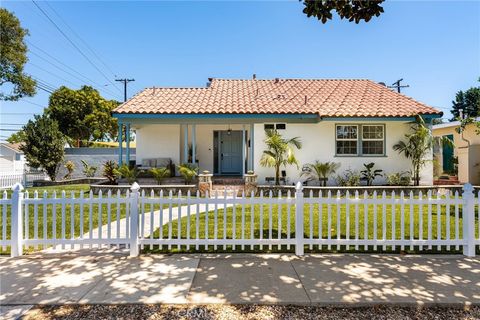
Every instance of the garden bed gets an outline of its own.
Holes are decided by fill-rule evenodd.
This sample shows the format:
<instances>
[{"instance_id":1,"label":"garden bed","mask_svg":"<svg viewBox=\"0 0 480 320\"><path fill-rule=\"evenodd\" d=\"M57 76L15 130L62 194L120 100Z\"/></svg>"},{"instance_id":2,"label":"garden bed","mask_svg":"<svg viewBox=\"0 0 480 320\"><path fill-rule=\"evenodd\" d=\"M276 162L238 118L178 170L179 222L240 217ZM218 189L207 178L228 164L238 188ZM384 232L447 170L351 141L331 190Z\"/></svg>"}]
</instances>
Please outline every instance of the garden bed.
<instances>
[{"instance_id":1,"label":"garden bed","mask_svg":"<svg viewBox=\"0 0 480 320\"><path fill-rule=\"evenodd\" d=\"M76 178L72 179L55 181L37 180L33 181L33 187L57 186L65 185L84 184L93 184L91 183L97 184L106 181L106 179L104 178L96 177L92 177L90 178Z\"/></svg>"},{"instance_id":2,"label":"garden bed","mask_svg":"<svg viewBox=\"0 0 480 320\"><path fill-rule=\"evenodd\" d=\"M140 192L145 191L146 194L149 194L153 191L157 197L162 190L164 195L164 196L168 196L171 191L173 195L178 195L181 190L181 195L187 195L188 191L190 191L191 195L196 195L197 189L198 191L197 185L191 185L173 184L171 185L140 185ZM125 194L131 187L131 185L127 184L114 185L98 184L94 184L90 186L90 187L94 194L98 194L101 190L104 195L110 190L115 194L120 190L121 194Z\"/></svg>"}]
</instances>

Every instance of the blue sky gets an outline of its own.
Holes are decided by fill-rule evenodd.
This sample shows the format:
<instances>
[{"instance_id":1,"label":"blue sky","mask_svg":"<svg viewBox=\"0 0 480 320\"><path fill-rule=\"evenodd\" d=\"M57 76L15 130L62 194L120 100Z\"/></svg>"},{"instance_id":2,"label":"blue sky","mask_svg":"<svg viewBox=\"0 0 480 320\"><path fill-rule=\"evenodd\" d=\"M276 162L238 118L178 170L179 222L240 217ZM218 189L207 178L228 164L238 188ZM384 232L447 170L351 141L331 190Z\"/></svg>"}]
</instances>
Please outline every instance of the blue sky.
<instances>
[{"instance_id":1,"label":"blue sky","mask_svg":"<svg viewBox=\"0 0 480 320\"><path fill-rule=\"evenodd\" d=\"M111 84L115 76L135 78L135 82L129 86L129 96L148 86L204 86L208 77L250 78L254 72L260 78L288 77L297 78L364 78L391 83L400 78L410 85L403 93L443 110L448 118L451 101L457 91L476 85L480 74L480 1L455 2L437 1L387 1L384 5L385 13L367 23L354 24L336 17L325 25L302 14L303 5L296 1L284 1L136 2L37 2L102 72L87 62L30 1L3 1L2 6L14 12L30 33L30 60L26 67L27 72L54 87L65 85L75 88L88 82L97 84L106 98L122 99L122 92ZM4 129L17 129L48 103L48 94L39 90L36 96L16 102L2 102L0 109L0 126ZM12 132L1 130L0 137L1 141Z\"/></svg>"}]
</instances>

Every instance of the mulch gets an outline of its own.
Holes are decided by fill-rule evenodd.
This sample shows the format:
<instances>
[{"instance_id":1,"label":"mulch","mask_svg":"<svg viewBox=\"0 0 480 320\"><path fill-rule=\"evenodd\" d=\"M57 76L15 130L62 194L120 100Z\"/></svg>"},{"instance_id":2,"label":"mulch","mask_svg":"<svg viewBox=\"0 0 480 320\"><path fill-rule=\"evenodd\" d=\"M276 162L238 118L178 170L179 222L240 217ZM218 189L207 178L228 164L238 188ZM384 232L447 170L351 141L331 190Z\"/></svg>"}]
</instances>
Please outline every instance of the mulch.
<instances>
[{"instance_id":1,"label":"mulch","mask_svg":"<svg viewBox=\"0 0 480 320\"><path fill-rule=\"evenodd\" d=\"M438 306L432 307L421 306L413 307L400 306L342 307L332 307L265 305L161 305L136 304L126 304L122 305L75 305L37 306L31 309L24 315L23 319L104 319L216 319L228 320L233 319L265 320L272 319L317 319L321 320L332 319L363 319L367 320L388 319L424 319L447 320L458 319L467 320L480 319L480 307L476 306L466 308Z\"/></svg>"}]
</instances>

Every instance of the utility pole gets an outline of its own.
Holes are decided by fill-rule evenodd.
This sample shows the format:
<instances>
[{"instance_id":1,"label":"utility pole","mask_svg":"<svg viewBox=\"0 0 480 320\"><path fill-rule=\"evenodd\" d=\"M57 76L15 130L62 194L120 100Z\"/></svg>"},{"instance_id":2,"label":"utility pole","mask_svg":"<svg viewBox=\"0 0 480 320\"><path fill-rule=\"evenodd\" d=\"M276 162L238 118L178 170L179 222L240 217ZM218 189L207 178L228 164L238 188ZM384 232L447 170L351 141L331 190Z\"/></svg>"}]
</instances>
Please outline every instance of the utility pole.
<instances>
[{"instance_id":1,"label":"utility pole","mask_svg":"<svg viewBox=\"0 0 480 320\"><path fill-rule=\"evenodd\" d=\"M401 88L407 88L410 86L408 85L401 85L401 83L403 80L403 78L400 79L395 82L390 86L387 87L390 88L396 88L398 93L401 93Z\"/></svg>"},{"instance_id":2,"label":"utility pole","mask_svg":"<svg viewBox=\"0 0 480 320\"><path fill-rule=\"evenodd\" d=\"M115 81L122 82L124 86L124 102L128 101L127 100L127 85L130 81L131 82L135 81L135 79L129 79L126 78L122 79L115 79Z\"/></svg>"}]
</instances>

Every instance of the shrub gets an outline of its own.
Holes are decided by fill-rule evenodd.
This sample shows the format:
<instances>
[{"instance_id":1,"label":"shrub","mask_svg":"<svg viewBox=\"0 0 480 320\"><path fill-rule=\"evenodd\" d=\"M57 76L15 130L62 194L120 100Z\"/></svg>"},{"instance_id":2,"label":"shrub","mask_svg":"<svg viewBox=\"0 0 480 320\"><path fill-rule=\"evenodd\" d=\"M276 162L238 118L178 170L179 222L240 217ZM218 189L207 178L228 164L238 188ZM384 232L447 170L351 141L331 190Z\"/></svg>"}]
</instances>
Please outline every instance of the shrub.
<instances>
[{"instance_id":1,"label":"shrub","mask_svg":"<svg viewBox=\"0 0 480 320\"><path fill-rule=\"evenodd\" d=\"M164 167L160 167L158 168L154 168L150 169L150 173L151 173L158 184L161 184L164 179L170 176L170 171L168 168Z\"/></svg>"},{"instance_id":2,"label":"shrub","mask_svg":"<svg viewBox=\"0 0 480 320\"><path fill-rule=\"evenodd\" d=\"M189 163L185 163L178 166L178 167L180 175L185 179L185 184L188 184L192 182L198 173L198 167L197 167L194 165Z\"/></svg>"},{"instance_id":3,"label":"shrub","mask_svg":"<svg viewBox=\"0 0 480 320\"><path fill-rule=\"evenodd\" d=\"M73 161L70 160L65 162L64 166L67 171L66 175L64 176L64 180L70 179L71 178L73 173L75 169L75 165Z\"/></svg>"},{"instance_id":4,"label":"shrub","mask_svg":"<svg viewBox=\"0 0 480 320\"><path fill-rule=\"evenodd\" d=\"M396 173L387 174L386 176L387 182L388 185L397 186L406 186L410 185L412 179L411 174L410 172L398 172Z\"/></svg>"},{"instance_id":5,"label":"shrub","mask_svg":"<svg viewBox=\"0 0 480 320\"><path fill-rule=\"evenodd\" d=\"M130 168L127 164L125 164L114 170L115 175L119 178L125 178L129 184L133 184L136 180L138 176L139 172L137 168L135 167Z\"/></svg>"},{"instance_id":6,"label":"shrub","mask_svg":"<svg viewBox=\"0 0 480 320\"><path fill-rule=\"evenodd\" d=\"M112 184L116 184L117 178L117 176L115 172L118 168L118 166L116 162L112 160L108 160L110 161L106 161L103 166L103 177L105 177L111 185Z\"/></svg>"},{"instance_id":7,"label":"shrub","mask_svg":"<svg viewBox=\"0 0 480 320\"><path fill-rule=\"evenodd\" d=\"M375 169L374 171L373 167L376 165L372 162L367 164L363 164L365 168L364 170L360 171L362 176L362 179L366 181L367 182L367 186L371 186L376 177L380 177L383 176L382 172L384 171L380 169Z\"/></svg>"},{"instance_id":8,"label":"shrub","mask_svg":"<svg viewBox=\"0 0 480 320\"><path fill-rule=\"evenodd\" d=\"M336 178L337 184L340 186L359 186L360 184L360 178L361 178L359 173L360 172L349 169L347 171L346 169L344 176L338 175Z\"/></svg>"},{"instance_id":9,"label":"shrub","mask_svg":"<svg viewBox=\"0 0 480 320\"><path fill-rule=\"evenodd\" d=\"M313 180L319 180L323 186L326 186L327 180L328 182L328 177L336 172L340 166L340 163L330 162L326 162L322 163L317 160L315 163L306 165L306 171L301 172L301 176L307 176L308 181Z\"/></svg>"},{"instance_id":10,"label":"shrub","mask_svg":"<svg viewBox=\"0 0 480 320\"><path fill-rule=\"evenodd\" d=\"M81 161L83 165L83 172L86 177L94 177L97 170L97 168L96 166L92 166L88 164L85 160L81 160Z\"/></svg>"}]
</instances>

